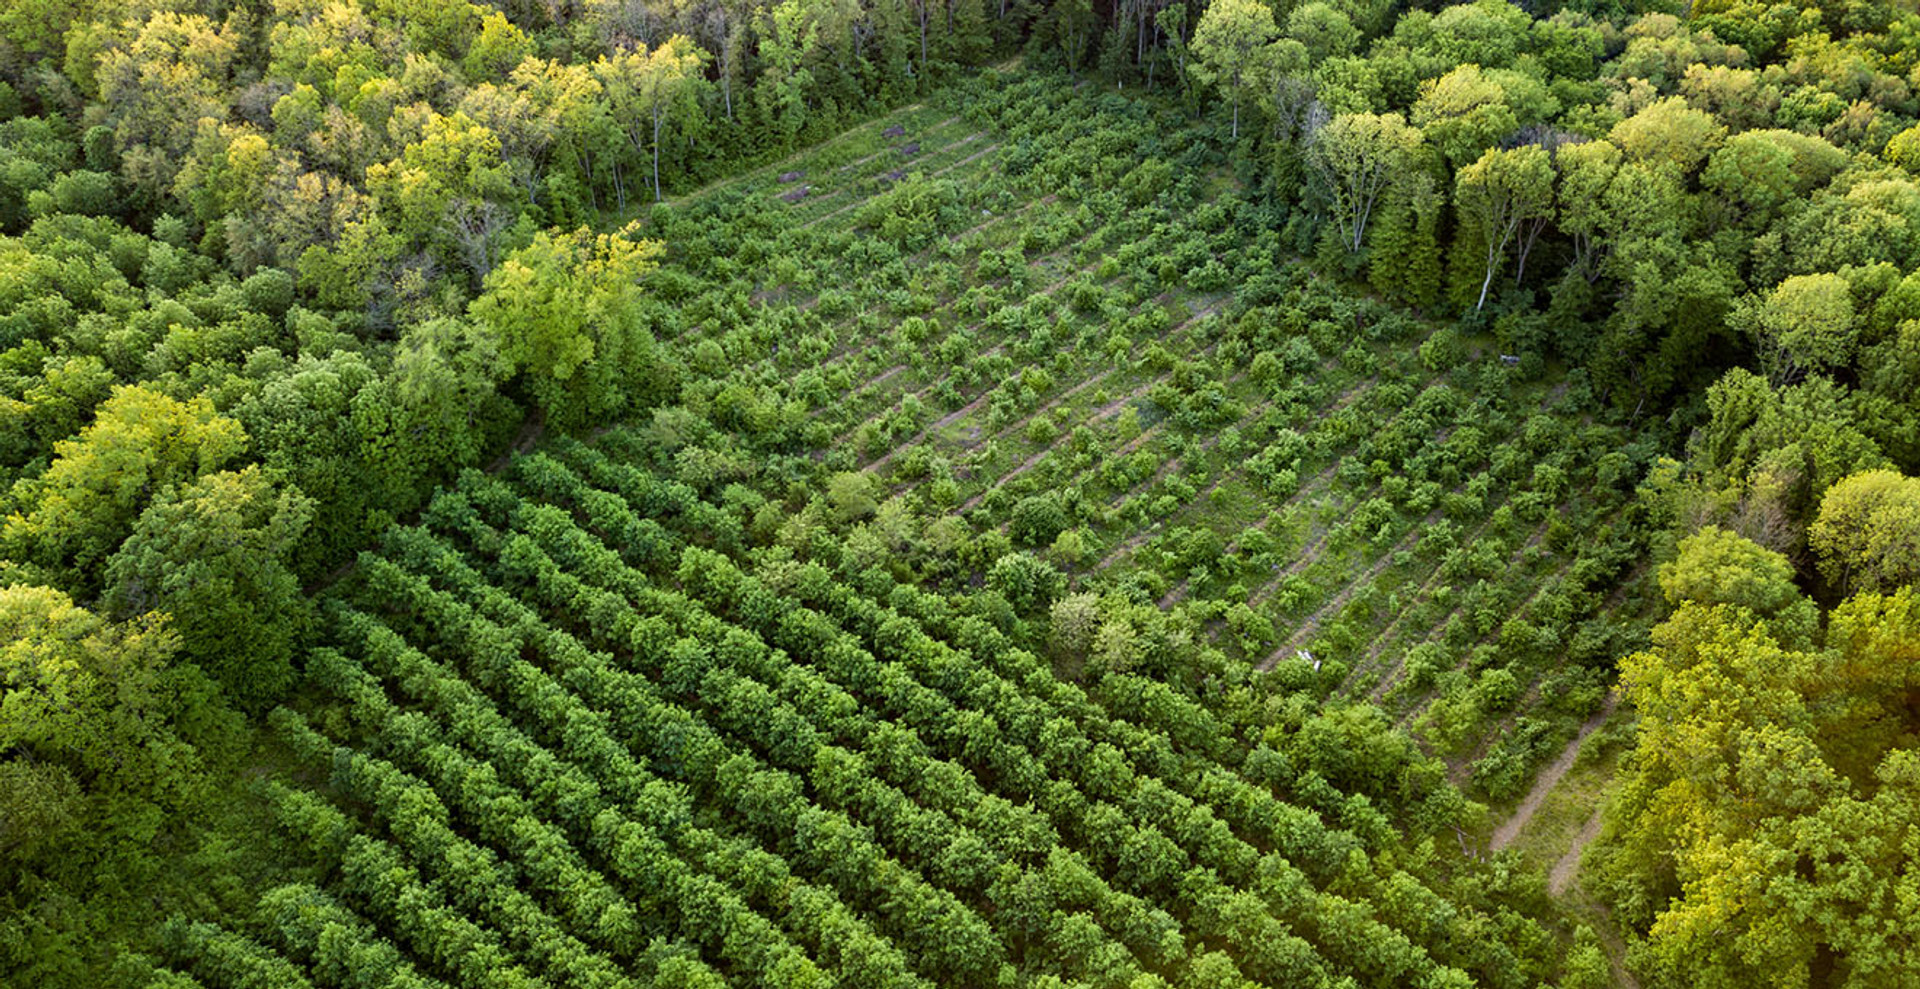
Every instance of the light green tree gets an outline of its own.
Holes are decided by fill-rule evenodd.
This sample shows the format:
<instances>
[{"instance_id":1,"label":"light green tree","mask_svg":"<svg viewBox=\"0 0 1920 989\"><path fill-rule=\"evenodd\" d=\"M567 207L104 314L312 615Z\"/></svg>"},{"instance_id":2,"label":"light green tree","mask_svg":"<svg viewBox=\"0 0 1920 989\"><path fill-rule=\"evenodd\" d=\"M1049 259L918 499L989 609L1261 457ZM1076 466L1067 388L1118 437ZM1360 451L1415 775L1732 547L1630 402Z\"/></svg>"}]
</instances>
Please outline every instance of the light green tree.
<instances>
[{"instance_id":1,"label":"light green tree","mask_svg":"<svg viewBox=\"0 0 1920 989\"><path fill-rule=\"evenodd\" d=\"M1671 97L1653 103L1613 127L1608 138L1630 157L1649 162L1669 162L1683 172L1691 172L1719 147L1727 131L1707 113L1691 108L1681 97Z\"/></svg>"},{"instance_id":2,"label":"light green tree","mask_svg":"<svg viewBox=\"0 0 1920 989\"><path fill-rule=\"evenodd\" d=\"M614 114L636 152L651 155L653 188L657 202L664 199L660 177L660 157L663 138L670 125L688 139L697 134L704 119L700 107L707 85L704 74L709 56L686 36L675 34L651 50L619 53L595 63L595 74L601 79Z\"/></svg>"},{"instance_id":3,"label":"light green tree","mask_svg":"<svg viewBox=\"0 0 1920 989\"><path fill-rule=\"evenodd\" d=\"M1362 247L1368 223L1387 192L1413 172L1421 137L1400 115L1363 113L1338 115L1310 135L1306 156L1308 168L1349 252L1358 252Z\"/></svg>"},{"instance_id":4,"label":"light green tree","mask_svg":"<svg viewBox=\"0 0 1920 989\"><path fill-rule=\"evenodd\" d=\"M807 96L814 83L812 72L804 66L820 43L819 25L806 0L783 0L764 11L760 28L760 56L764 67L754 91L762 111L785 143L790 143L806 123Z\"/></svg>"},{"instance_id":5,"label":"light green tree","mask_svg":"<svg viewBox=\"0 0 1920 989\"><path fill-rule=\"evenodd\" d=\"M1329 58L1352 54L1360 39L1360 31L1352 24L1347 15L1323 0L1312 0L1293 9L1286 21L1286 36L1301 43L1305 48L1313 65L1317 65Z\"/></svg>"},{"instance_id":6,"label":"light green tree","mask_svg":"<svg viewBox=\"0 0 1920 989\"><path fill-rule=\"evenodd\" d=\"M641 279L657 266L660 244L636 237L637 223L612 233L598 235L584 229L569 233L538 233L531 244L507 257L486 279L483 294L468 308L476 326L494 335L504 365L525 376L529 389L548 415L566 425L615 414L660 388L664 367L640 311Z\"/></svg>"},{"instance_id":7,"label":"light green tree","mask_svg":"<svg viewBox=\"0 0 1920 989\"><path fill-rule=\"evenodd\" d=\"M1250 78L1254 75L1259 51L1279 34L1270 6L1258 0L1216 0L1209 4L1196 25L1191 45L1194 59L1187 69L1200 83L1218 85L1232 104L1232 136L1237 139L1241 102L1251 94Z\"/></svg>"},{"instance_id":8,"label":"light green tree","mask_svg":"<svg viewBox=\"0 0 1920 989\"><path fill-rule=\"evenodd\" d=\"M1854 474L1833 485L1823 496L1817 517L1809 530L1809 546L1818 556L1821 573L1835 586L1849 590L1890 591L1920 581L1920 481L1891 470L1875 470Z\"/></svg>"},{"instance_id":9,"label":"light green tree","mask_svg":"<svg viewBox=\"0 0 1920 989\"><path fill-rule=\"evenodd\" d=\"M96 412L93 423L73 438L54 445L54 460L42 476L17 483L12 496L16 508L0 531L14 559L36 563L51 573L78 580L81 587L92 587L104 562L125 537L135 519L157 492L224 466L245 452L249 440L239 422L216 413L210 400L200 397L183 402L141 386L118 386Z\"/></svg>"},{"instance_id":10,"label":"light green tree","mask_svg":"<svg viewBox=\"0 0 1920 989\"><path fill-rule=\"evenodd\" d=\"M1807 371L1843 367L1850 363L1858 345L1858 322L1850 284L1838 274L1793 275L1779 282L1754 309L1753 320L1776 382L1791 381Z\"/></svg>"},{"instance_id":11,"label":"light green tree","mask_svg":"<svg viewBox=\"0 0 1920 989\"><path fill-rule=\"evenodd\" d=\"M1517 249L1521 273L1539 225L1552 216L1554 174L1549 154L1535 144L1507 150L1489 149L1475 162L1460 169L1456 177L1455 199L1462 232L1477 249L1484 271L1474 309L1483 309L1495 275L1506 260L1510 246Z\"/></svg>"},{"instance_id":12,"label":"light green tree","mask_svg":"<svg viewBox=\"0 0 1920 989\"><path fill-rule=\"evenodd\" d=\"M75 604L67 594L44 586L12 585L0 587L0 782L0 813L8 826L0 830L0 864L14 864L76 827L107 828L113 822L101 820L129 796L175 807L202 782L199 756L166 726L183 700L167 667L180 644L161 616L144 615L123 624L114 624ZM145 818L149 838L158 817L151 807Z\"/></svg>"},{"instance_id":13,"label":"light green tree","mask_svg":"<svg viewBox=\"0 0 1920 989\"><path fill-rule=\"evenodd\" d=\"M1411 111L1412 122L1455 170L1475 160L1523 126L1544 120L1558 105L1540 80L1512 70L1484 69L1469 62L1455 67L1439 77L1421 84L1419 97Z\"/></svg>"}]
</instances>

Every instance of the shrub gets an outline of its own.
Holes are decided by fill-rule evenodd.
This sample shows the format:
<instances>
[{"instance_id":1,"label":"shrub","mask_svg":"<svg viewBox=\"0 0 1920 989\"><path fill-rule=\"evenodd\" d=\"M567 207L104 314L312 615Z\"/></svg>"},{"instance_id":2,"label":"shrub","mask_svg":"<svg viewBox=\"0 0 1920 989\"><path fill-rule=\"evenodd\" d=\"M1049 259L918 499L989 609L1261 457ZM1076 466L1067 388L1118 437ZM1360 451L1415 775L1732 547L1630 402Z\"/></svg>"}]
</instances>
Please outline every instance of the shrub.
<instances>
[{"instance_id":1,"label":"shrub","mask_svg":"<svg viewBox=\"0 0 1920 989\"><path fill-rule=\"evenodd\" d=\"M1018 611L1024 614L1031 614L1048 607L1066 592L1066 578L1053 565L1028 553L1002 554L987 573L987 586L999 594Z\"/></svg>"},{"instance_id":2,"label":"shrub","mask_svg":"<svg viewBox=\"0 0 1920 989\"><path fill-rule=\"evenodd\" d=\"M1021 499L1014 507L1009 524L1009 532L1016 544L1033 547L1045 546L1053 542L1070 525L1067 513L1057 497L1050 492Z\"/></svg>"}]
</instances>

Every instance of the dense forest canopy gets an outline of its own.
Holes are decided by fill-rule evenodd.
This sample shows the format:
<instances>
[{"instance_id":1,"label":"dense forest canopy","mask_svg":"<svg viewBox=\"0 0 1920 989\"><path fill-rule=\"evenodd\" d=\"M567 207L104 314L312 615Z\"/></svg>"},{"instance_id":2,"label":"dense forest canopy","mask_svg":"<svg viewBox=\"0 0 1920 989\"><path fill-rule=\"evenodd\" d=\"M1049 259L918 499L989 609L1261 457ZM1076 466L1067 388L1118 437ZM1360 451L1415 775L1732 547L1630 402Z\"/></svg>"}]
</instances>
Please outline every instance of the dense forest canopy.
<instances>
[{"instance_id":1,"label":"dense forest canopy","mask_svg":"<svg viewBox=\"0 0 1920 989\"><path fill-rule=\"evenodd\" d=\"M1894 3L1139 0L404 0L4 0L0 30L0 982L65 986L1601 986L1920 986L1920 10Z\"/></svg>"}]
</instances>

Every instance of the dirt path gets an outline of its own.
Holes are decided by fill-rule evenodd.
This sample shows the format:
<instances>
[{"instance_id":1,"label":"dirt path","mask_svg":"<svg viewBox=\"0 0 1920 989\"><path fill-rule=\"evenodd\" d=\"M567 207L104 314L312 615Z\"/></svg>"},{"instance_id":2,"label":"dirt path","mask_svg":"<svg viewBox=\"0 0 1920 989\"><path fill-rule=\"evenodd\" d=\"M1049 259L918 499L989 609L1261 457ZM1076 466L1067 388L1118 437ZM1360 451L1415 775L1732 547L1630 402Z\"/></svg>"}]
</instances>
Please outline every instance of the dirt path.
<instances>
[{"instance_id":1,"label":"dirt path","mask_svg":"<svg viewBox=\"0 0 1920 989\"><path fill-rule=\"evenodd\" d=\"M1087 388L1102 383L1112 374L1114 369L1109 368L1085 378L1071 388L1044 402L1021 418L982 440L967 444L965 448L969 449L989 440L996 440L1022 431L1038 416L1050 413Z\"/></svg>"},{"instance_id":2,"label":"dirt path","mask_svg":"<svg viewBox=\"0 0 1920 989\"><path fill-rule=\"evenodd\" d=\"M851 389L840 398L838 405L858 400L893 378L909 369L909 365L897 364ZM823 406L809 413L809 418L816 418L833 406ZM856 431L863 422L853 427Z\"/></svg>"},{"instance_id":3,"label":"dirt path","mask_svg":"<svg viewBox=\"0 0 1920 989\"><path fill-rule=\"evenodd\" d=\"M995 142L985 148L953 163L945 166L929 174L928 177L938 177L975 161L1001 147L1001 143ZM954 147L971 143L983 135L974 134L948 147Z\"/></svg>"},{"instance_id":4,"label":"dirt path","mask_svg":"<svg viewBox=\"0 0 1920 989\"><path fill-rule=\"evenodd\" d=\"M818 144L800 148L775 161L755 167L738 175L717 178L696 189L675 197L670 203L680 205L697 199L718 187L733 183L741 183L769 174L776 174L787 170L787 166L809 155L816 154L855 135L904 115L924 109L924 103L917 102L885 112L852 127ZM959 119L956 114L924 129L923 133L930 132ZM885 152L888 148L853 163L839 166L839 170L844 171Z\"/></svg>"},{"instance_id":5,"label":"dirt path","mask_svg":"<svg viewBox=\"0 0 1920 989\"><path fill-rule=\"evenodd\" d=\"M905 443L897 444L885 454L861 469L877 473L885 467L898 452L922 442L930 435L973 413L991 398L994 390L990 387L966 405L934 422ZM1090 270L1093 266L1089 264L1060 279L1043 294L1049 294L1074 274ZM953 377L950 373L939 381L929 385L915 394L924 395ZM1049 408L1091 382L1082 381L1081 385L1060 396L1043 408ZM997 344L978 356L987 358L1004 350L1005 344ZM964 444L963 449L970 449L979 443ZM846 435L850 435L860 427L856 424ZM1098 376L1105 379L1106 371ZM1043 261L1055 255L1048 255Z\"/></svg>"},{"instance_id":6,"label":"dirt path","mask_svg":"<svg viewBox=\"0 0 1920 989\"><path fill-rule=\"evenodd\" d=\"M833 403L823 405L809 412L808 418L817 420L831 410L849 405L868 397L886 382L910 369L910 365L900 364L851 388ZM899 402L895 401L868 418L850 425L836 439L836 443L843 443L863 426L878 421L899 407ZM909 394L923 395L935 386L930 385L918 391Z\"/></svg>"},{"instance_id":7,"label":"dirt path","mask_svg":"<svg viewBox=\"0 0 1920 989\"><path fill-rule=\"evenodd\" d=\"M1087 387L1106 380L1117 369L1109 368L1087 378L1064 393L1045 403L1023 418L988 437L978 438L961 446L963 450L975 449L988 442L1017 432L1039 414L1051 411ZM1092 412L1081 424L1096 425L1118 414L1125 406L1168 378L1169 374L1161 374ZM988 493L1027 472L1045 458L1046 454L1058 448L1058 443L1036 453L955 509L956 513L962 513L978 505ZM1171 420L1163 419L1115 451L1104 456L1103 460L1126 456L1164 430ZM1197 321L1218 311L1226 302L1216 301L1184 320L1166 335L1167 340L1189 333ZM1160 468L1151 479L1135 486L1122 496L1123 501L1179 466L1180 460L1176 458ZM1073 276L1074 272L1053 283L1044 291L1050 295ZM1122 551L1117 549L1093 568L1099 571ZM1229 387L1244 377L1245 371L1230 376L1222 383ZM1199 353L1202 358L1211 356L1218 343L1209 345ZM1135 546L1149 534L1140 533L1131 541ZM1204 447L1210 450L1218 440L1217 436ZM1263 402L1257 407L1263 409L1270 403ZM1083 273L1093 266L1080 268Z\"/></svg>"},{"instance_id":8,"label":"dirt path","mask_svg":"<svg viewBox=\"0 0 1920 989\"><path fill-rule=\"evenodd\" d=\"M1601 942L1602 948L1608 958L1615 985L1627 989L1641 989L1641 985L1631 970L1625 966L1626 947L1616 931L1610 911L1600 908L1605 919L1604 923L1596 923L1592 925Z\"/></svg>"},{"instance_id":9,"label":"dirt path","mask_svg":"<svg viewBox=\"0 0 1920 989\"><path fill-rule=\"evenodd\" d=\"M988 494L1017 478L1038 464L1057 448L1050 445L1036 453L1000 478L998 482L988 487L968 499L955 510L955 514L962 514L977 506Z\"/></svg>"},{"instance_id":10,"label":"dirt path","mask_svg":"<svg viewBox=\"0 0 1920 989\"><path fill-rule=\"evenodd\" d=\"M1095 566L1096 571L1105 570L1122 556L1134 552L1154 535L1163 531L1177 519L1185 519L1187 511L1197 505L1203 505L1206 499L1226 481L1238 476L1238 470L1229 469L1224 471L1176 512L1162 519L1120 544ZM1128 492L1122 499L1123 504L1185 464L1184 457L1171 459L1158 470L1152 478ZM1254 404L1250 410L1228 428L1250 427L1272 404L1270 400L1263 400ZM1193 456L1203 458L1213 451L1224 432L1223 428L1205 441ZM1230 386L1243 378L1243 374L1236 374L1224 382L1225 386ZM1168 606L1172 591L1162 601L1162 607ZM1184 579L1179 586L1184 587Z\"/></svg>"},{"instance_id":11,"label":"dirt path","mask_svg":"<svg viewBox=\"0 0 1920 989\"><path fill-rule=\"evenodd\" d=\"M1374 667L1389 645L1405 619L1430 597L1433 591L1442 582L1444 561L1436 563L1428 578L1416 590L1413 596L1389 625L1377 635L1366 653L1349 673L1340 689L1344 694L1357 684L1360 674ZM1368 695L1373 703L1378 704L1399 680L1404 672L1404 657L1383 674ZM1470 533L1458 540L1456 545L1473 545L1491 525L1491 518L1485 520Z\"/></svg>"},{"instance_id":12,"label":"dirt path","mask_svg":"<svg viewBox=\"0 0 1920 989\"><path fill-rule=\"evenodd\" d=\"M1549 875L1548 888L1552 896L1561 897L1567 893L1577 873L1585 850L1599 835L1603 823L1602 806L1596 806L1589 819L1577 835L1573 844L1554 865Z\"/></svg>"},{"instance_id":13,"label":"dirt path","mask_svg":"<svg viewBox=\"0 0 1920 989\"><path fill-rule=\"evenodd\" d=\"M854 202L840 206L828 213L803 221L794 227L800 230L811 229L834 217L838 216L867 202L870 197L859 196L855 188L848 186L828 192L823 196L815 198L812 205L816 205L825 198L836 198L843 195L854 195ZM980 139L983 135L977 132L963 137L940 148L932 154L937 154L970 144ZM855 167L867 163L895 148L888 148L841 167L838 171L843 173ZM990 151L1000 145L994 144L987 149L962 161L947 166L931 174L936 176Z\"/></svg>"},{"instance_id":14,"label":"dirt path","mask_svg":"<svg viewBox=\"0 0 1920 989\"><path fill-rule=\"evenodd\" d=\"M1584 724L1558 757L1536 779L1534 785L1509 818L1495 829L1490 842L1490 850L1497 852L1511 844L1536 814L1550 793L1572 767L1583 743L1616 709L1618 694L1611 693L1601 709ZM1581 838L1570 853L1577 868L1578 855L1590 838L1583 829ZM1556 874L1566 862L1565 858L1555 866Z\"/></svg>"},{"instance_id":15,"label":"dirt path","mask_svg":"<svg viewBox=\"0 0 1920 989\"><path fill-rule=\"evenodd\" d=\"M1310 521L1293 562L1277 569L1272 577L1249 596L1249 605L1257 607L1263 605L1275 595L1288 578L1300 573L1319 559L1321 551L1331 536L1334 525L1320 521ZM1324 506L1340 463L1337 459L1300 487L1287 499L1287 504L1304 505L1311 499L1316 505L1315 511ZM1359 498L1369 497L1379 488L1375 485L1359 493Z\"/></svg>"}]
</instances>

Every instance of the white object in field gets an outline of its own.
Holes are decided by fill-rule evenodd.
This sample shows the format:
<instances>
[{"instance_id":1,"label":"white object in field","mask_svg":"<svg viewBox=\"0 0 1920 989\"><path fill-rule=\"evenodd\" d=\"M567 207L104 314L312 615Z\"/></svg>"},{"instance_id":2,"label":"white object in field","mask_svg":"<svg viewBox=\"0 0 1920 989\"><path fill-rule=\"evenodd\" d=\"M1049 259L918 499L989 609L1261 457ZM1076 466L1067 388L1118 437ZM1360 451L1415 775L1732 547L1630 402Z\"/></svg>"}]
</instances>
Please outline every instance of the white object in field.
<instances>
[{"instance_id":1,"label":"white object in field","mask_svg":"<svg viewBox=\"0 0 1920 989\"><path fill-rule=\"evenodd\" d=\"M1296 652L1297 657L1304 661L1310 662L1315 672L1319 671L1321 667L1321 663L1309 650L1301 649Z\"/></svg>"}]
</instances>

